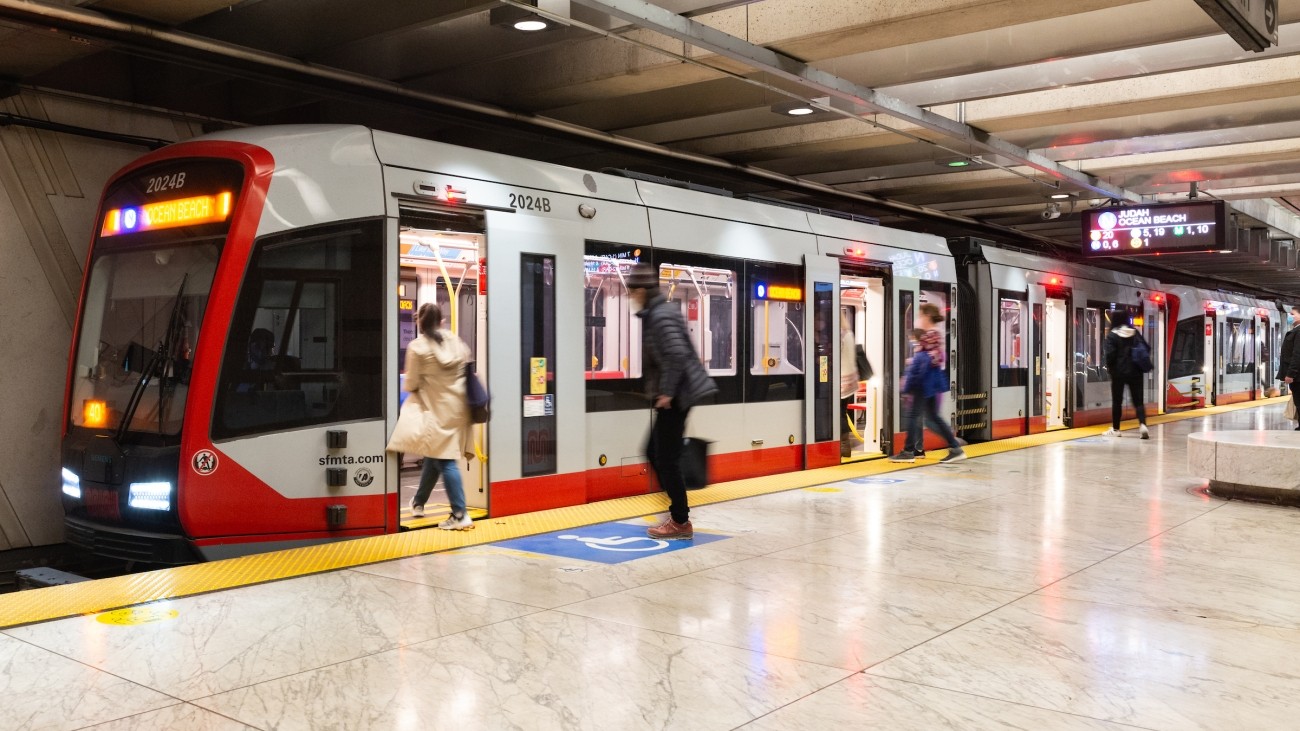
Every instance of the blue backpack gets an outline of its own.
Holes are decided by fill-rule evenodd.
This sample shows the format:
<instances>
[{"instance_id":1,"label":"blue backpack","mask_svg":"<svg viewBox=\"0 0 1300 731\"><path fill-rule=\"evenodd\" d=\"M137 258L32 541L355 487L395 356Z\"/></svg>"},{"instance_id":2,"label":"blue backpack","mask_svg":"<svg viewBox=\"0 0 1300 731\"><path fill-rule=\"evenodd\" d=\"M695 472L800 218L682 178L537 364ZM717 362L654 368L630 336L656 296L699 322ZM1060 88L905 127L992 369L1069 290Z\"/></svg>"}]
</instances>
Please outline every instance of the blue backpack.
<instances>
[{"instance_id":1,"label":"blue backpack","mask_svg":"<svg viewBox=\"0 0 1300 731\"><path fill-rule=\"evenodd\" d=\"M1149 345L1139 332L1134 335L1135 341L1132 345L1130 351L1130 359L1134 366L1142 373L1148 373L1152 371L1154 367L1151 356L1151 350Z\"/></svg>"}]
</instances>

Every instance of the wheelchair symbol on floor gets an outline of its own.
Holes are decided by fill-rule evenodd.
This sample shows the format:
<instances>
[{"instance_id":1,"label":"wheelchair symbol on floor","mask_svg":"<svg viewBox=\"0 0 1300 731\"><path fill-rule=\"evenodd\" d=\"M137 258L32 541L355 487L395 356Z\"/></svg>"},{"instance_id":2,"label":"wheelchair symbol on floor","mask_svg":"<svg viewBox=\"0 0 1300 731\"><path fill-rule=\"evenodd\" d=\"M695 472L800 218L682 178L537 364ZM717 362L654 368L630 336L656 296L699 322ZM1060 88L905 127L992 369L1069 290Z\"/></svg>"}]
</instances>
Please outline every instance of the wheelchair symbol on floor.
<instances>
[{"instance_id":1,"label":"wheelchair symbol on floor","mask_svg":"<svg viewBox=\"0 0 1300 731\"><path fill-rule=\"evenodd\" d=\"M629 537L616 536L604 537L587 537L571 534L557 536L558 540L571 540L578 541L590 548L599 550L625 552L641 552L662 550L670 545L667 541L644 537L633 536ZM653 545L642 545L635 547L623 547L636 543L648 543Z\"/></svg>"}]
</instances>

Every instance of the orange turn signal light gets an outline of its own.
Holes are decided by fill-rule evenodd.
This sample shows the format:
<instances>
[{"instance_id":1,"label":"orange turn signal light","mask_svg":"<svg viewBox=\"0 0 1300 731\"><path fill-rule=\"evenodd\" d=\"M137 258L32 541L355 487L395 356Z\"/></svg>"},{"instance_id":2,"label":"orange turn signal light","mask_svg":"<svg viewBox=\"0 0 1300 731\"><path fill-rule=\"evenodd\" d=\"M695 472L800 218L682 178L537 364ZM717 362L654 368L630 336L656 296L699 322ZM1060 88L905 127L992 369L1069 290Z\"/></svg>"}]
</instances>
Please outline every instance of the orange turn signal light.
<instances>
[{"instance_id":1,"label":"orange turn signal light","mask_svg":"<svg viewBox=\"0 0 1300 731\"><path fill-rule=\"evenodd\" d=\"M101 428L107 425L108 417L108 408L106 402L101 400L85 400L83 407L83 421L85 426L93 428Z\"/></svg>"}]
</instances>

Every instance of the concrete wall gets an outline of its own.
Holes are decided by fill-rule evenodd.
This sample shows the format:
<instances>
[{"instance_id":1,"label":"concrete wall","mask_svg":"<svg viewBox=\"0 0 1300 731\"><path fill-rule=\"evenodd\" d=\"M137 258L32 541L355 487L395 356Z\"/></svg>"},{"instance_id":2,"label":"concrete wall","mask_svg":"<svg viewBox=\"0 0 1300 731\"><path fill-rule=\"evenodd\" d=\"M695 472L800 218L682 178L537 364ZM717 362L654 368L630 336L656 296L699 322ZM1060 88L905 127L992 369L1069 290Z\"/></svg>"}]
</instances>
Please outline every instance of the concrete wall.
<instances>
[{"instance_id":1,"label":"concrete wall","mask_svg":"<svg viewBox=\"0 0 1300 731\"><path fill-rule=\"evenodd\" d=\"M99 194L109 176L148 148L17 126L0 126L0 550L62 542L63 536L58 449L65 375L79 290ZM198 125L158 113L118 107L89 100L31 92L0 100L0 112L99 130L177 141L200 133Z\"/></svg>"}]
</instances>

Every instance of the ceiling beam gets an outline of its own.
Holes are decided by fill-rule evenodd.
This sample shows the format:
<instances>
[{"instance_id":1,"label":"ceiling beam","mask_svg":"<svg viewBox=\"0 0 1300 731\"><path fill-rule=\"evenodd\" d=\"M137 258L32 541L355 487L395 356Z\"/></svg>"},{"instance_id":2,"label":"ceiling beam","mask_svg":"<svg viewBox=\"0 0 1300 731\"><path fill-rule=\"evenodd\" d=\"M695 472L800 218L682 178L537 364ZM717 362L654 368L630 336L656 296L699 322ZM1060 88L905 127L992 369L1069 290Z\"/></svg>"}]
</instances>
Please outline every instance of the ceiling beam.
<instances>
[{"instance_id":1,"label":"ceiling beam","mask_svg":"<svg viewBox=\"0 0 1300 731\"><path fill-rule=\"evenodd\" d=\"M864 114L884 114L938 134L963 146L1000 156L1039 171L1059 181L1070 183L1108 197L1138 202L1140 195L1112 185L1084 172L1059 165L1046 157L981 130L812 67L796 59L720 31L641 0L572 0L580 5L601 11L634 24L796 83L810 91L810 96L829 95L835 111L871 122Z\"/></svg>"}]
</instances>

